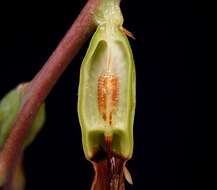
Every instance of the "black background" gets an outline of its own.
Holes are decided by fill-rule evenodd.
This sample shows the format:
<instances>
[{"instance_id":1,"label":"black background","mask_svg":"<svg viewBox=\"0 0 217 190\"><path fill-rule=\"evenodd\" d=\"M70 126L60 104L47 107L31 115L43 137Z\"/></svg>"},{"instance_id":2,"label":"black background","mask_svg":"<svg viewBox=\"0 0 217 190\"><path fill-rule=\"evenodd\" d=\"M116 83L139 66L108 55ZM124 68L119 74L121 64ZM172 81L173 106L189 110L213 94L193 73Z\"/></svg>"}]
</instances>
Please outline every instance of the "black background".
<instances>
[{"instance_id":1,"label":"black background","mask_svg":"<svg viewBox=\"0 0 217 190\"><path fill-rule=\"evenodd\" d=\"M134 54L137 73L137 105L134 129L135 143L134 155L128 166L133 178L134 184L131 188L128 184L126 189L145 190L178 190L209 189L209 177L208 168L209 164L208 141L208 14L207 5L199 1L184 0L180 1L169 0L137 1L123 0L122 8L125 19L124 27L134 33L136 40L130 40ZM79 77L79 68L89 43L86 43L47 98L47 118L45 126L32 145L25 151L25 167L27 182L27 190L50 189L78 189L85 190L90 189L93 173L91 164L84 158L81 141L81 134L77 114L77 92ZM19 83L30 80L37 73L59 42L87 0L67 1L62 0L57 2L47 1L32 1L15 4L11 2L0 6L1 11L0 42L0 97Z\"/></svg>"}]
</instances>

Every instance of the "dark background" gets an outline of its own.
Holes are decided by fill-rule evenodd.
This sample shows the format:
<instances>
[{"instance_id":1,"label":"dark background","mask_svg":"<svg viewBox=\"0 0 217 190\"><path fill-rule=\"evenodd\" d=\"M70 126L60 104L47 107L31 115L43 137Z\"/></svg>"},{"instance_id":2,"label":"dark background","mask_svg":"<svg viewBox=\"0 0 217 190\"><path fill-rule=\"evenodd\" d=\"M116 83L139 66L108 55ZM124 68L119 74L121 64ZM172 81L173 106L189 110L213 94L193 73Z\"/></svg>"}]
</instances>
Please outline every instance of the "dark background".
<instances>
[{"instance_id":1,"label":"dark background","mask_svg":"<svg viewBox=\"0 0 217 190\"><path fill-rule=\"evenodd\" d=\"M136 40L130 40L134 54L137 73L137 105L134 129L135 133L135 144L134 155L128 166L133 178L134 184L131 188L128 184L126 190L180 190L209 189L208 120L208 13L207 6L204 2L187 0L177 1L171 0L137 1L123 0L122 8L125 19L125 27L135 34ZM45 126L32 145L25 151L25 166L27 182L27 190L50 189L76 189L86 190L90 189L93 173L91 164L84 158L81 141L81 134L77 114L77 93L80 64L87 48L88 42L73 61L50 94L47 99L47 120ZM67 1L56 1L38 1L31 1L24 3L15 4L11 2L0 6L1 11L0 20L0 98L19 83L31 80L47 59L72 23L87 0Z\"/></svg>"}]
</instances>

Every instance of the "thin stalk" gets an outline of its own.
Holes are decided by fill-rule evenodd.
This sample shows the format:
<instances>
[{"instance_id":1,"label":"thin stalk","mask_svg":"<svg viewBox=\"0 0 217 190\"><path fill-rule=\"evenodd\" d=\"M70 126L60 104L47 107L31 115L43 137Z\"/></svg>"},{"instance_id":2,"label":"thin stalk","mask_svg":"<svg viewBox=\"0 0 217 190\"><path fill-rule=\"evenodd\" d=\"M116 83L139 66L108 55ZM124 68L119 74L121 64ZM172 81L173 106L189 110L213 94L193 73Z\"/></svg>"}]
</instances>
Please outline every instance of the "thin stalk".
<instances>
[{"instance_id":1,"label":"thin stalk","mask_svg":"<svg viewBox=\"0 0 217 190\"><path fill-rule=\"evenodd\" d=\"M12 175L16 163L19 156L22 151L22 147L24 140L31 125L35 116L38 111L40 106L47 96L57 81L81 47L95 29L96 25L93 18L93 11L98 7L99 0L89 0L71 27L48 60L43 67L32 80L24 96L24 97L21 109L17 116L13 125L13 128L0 154L0 176L6 176L5 179L0 179L0 187L5 180L10 179L10 175Z\"/></svg>"}]
</instances>

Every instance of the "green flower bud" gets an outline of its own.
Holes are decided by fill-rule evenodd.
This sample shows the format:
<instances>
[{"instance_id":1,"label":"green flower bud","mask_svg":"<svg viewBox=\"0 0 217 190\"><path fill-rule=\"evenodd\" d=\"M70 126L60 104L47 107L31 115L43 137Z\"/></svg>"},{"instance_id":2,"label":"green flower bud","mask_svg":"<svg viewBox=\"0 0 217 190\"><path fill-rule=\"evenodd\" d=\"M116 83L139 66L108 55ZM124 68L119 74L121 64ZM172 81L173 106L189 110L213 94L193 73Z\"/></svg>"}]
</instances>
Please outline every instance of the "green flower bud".
<instances>
[{"instance_id":1,"label":"green flower bud","mask_svg":"<svg viewBox=\"0 0 217 190\"><path fill-rule=\"evenodd\" d=\"M87 52L81 66L78 99L78 110L80 125L81 124L83 148L87 159L93 160L98 152L111 152L128 159L132 156L133 148L133 124L135 108L135 69L133 57L129 42L122 27L123 19L119 6L119 0L111 0L103 2L100 8L96 13L95 17L99 25L95 33L92 38Z\"/></svg>"},{"instance_id":2,"label":"green flower bud","mask_svg":"<svg viewBox=\"0 0 217 190\"><path fill-rule=\"evenodd\" d=\"M11 131L13 123L19 110L21 106L22 98L25 90L28 84L26 83L20 85L16 88L12 90L7 94L6 94L0 102L0 152L3 147L5 142L9 135ZM39 132L43 125L45 120L45 104L43 104L40 108L34 121L31 128L30 128L27 136L24 142L23 146L23 150L33 141L37 134ZM17 190L23 190L25 187L25 178L23 170L22 159L23 151L16 163L14 172L13 174L11 184L12 182L12 189ZM7 174L0 172L0 189L2 184L4 184L5 176Z\"/></svg>"},{"instance_id":3,"label":"green flower bud","mask_svg":"<svg viewBox=\"0 0 217 190\"><path fill-rule=\"evenodd\" d=\"M16 88L12 90L7 94L3 98L0 103L0 149L3 148L5 142L10 133L12 126L14 120L20 108L24 91L27 85L26 83L20 85ZM43 104L40 109L34 121L32 126L29 131L27 137L24 142L24 148L32 142L37 134L39 132L43 125L45 120L45 105Z\"/></svg>"}]
</instances>

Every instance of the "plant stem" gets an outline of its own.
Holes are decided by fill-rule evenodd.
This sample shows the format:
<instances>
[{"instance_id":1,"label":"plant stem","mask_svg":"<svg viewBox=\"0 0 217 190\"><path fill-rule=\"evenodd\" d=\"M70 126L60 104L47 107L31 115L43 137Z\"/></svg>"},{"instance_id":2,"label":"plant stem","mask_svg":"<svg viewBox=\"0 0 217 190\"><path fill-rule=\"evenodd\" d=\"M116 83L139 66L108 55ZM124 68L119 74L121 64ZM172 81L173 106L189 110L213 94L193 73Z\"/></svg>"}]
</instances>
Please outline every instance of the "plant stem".
<instances>
[{"instance_id":1,"label":"plant stem","mask_svg":"<svg viewBox=\"0 0 217 190\"><path fill-rule=\"evenodd\" d=\"M93 15L94 10L98 7L99 0L89 0L71 27L48 60L43 67L37 74L31 82L24 96L23 102L20 111L17 116L13 125L13 128L7 140L4 145L3 149L0 153L0 178L2 178L1 175L6 176L5 179L6 181L12 175L16 162L21 151L24 140L36 114L38 111L40 106L47 96L57 81L71 61L78 52L81 47L96 27L96 23L94 22ZM4 179L0 179L0 186L1 186L4 181Z\"/></svg>"}]
</instances>

